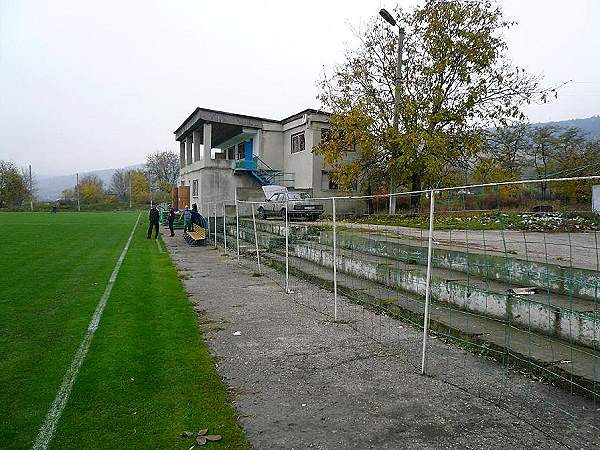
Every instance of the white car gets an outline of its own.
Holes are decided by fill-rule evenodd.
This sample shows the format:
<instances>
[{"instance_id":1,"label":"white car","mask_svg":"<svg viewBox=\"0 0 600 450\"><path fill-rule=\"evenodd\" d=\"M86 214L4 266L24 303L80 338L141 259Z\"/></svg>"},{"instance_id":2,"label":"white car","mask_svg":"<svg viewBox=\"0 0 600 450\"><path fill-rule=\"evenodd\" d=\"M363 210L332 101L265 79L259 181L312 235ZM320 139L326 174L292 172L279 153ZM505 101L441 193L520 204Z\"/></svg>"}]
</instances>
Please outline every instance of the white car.
<instances>
[{"instance_id":1,"label":"white car","mask_svg":"<svg viewBox=\"0 0 600 450\"><path fill-rule=\"evenodd\" d=\"M308 193L299 191L289 191L284 187L271 185L262 187L266 197L266 201L259 204L257 211L260 218L263 219L274 216L285 219L286 206L288 210L288 218L302 218L313 221L318 219L323 213L323 204L313 201Z\"/></svg>"}]
</instances>

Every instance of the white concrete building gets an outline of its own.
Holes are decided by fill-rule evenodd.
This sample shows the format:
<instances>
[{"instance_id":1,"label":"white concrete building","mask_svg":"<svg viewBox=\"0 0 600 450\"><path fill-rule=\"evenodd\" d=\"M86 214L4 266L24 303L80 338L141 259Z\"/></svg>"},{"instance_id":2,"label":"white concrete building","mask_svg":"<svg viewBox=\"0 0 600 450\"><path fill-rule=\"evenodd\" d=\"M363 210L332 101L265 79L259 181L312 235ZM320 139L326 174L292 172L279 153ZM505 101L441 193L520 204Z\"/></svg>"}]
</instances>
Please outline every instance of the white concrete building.
<instances>
[{"instance_id":1,"label":"white concrete building","mask_svg":"<svg viewBox=\"0 0 600 450\"><path fill-rule=\"evenodd\" d=\"M305 110L281 120L268 119L201 108L197 108L174 132L176 139L180 144L180 186L189 186L191 204L233 199L236 191L239 199L258 198L261 192L260 186L267 184L281 184L295 189L307 191L314 197L325 197L350 194L339 191L329 175L330 170L325 166L323 157L313 152L328 127L328 113L311 109Z\"/></svg>"}]
</instances>

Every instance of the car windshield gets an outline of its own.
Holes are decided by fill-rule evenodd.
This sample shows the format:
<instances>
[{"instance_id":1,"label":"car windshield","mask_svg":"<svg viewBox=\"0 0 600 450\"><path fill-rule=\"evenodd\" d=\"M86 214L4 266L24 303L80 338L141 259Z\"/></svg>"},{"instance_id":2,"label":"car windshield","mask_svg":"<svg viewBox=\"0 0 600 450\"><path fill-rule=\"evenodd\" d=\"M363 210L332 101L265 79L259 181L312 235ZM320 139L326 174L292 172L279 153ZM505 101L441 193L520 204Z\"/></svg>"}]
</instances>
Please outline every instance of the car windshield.
<instances>
[{"instance_id":1,"label":"car windshield","mask_svg":"<svg viewBox=\"0 0 600 450\"><path fill-rule=\"evenodd\" d=\"M310 198L309 194L302 192L289 192L288 195L288 199L291 200L298 200Z\"/></svg>"}]
</instances>

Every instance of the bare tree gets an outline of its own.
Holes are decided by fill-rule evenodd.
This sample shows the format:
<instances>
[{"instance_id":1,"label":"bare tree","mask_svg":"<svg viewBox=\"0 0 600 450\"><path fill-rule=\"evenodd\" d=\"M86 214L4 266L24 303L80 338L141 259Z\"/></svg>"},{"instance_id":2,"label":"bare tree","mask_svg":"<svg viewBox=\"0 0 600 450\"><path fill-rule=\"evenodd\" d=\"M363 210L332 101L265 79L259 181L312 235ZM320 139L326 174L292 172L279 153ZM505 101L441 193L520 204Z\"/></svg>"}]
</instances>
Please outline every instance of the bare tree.
<instances>
[{"instance_id":1,"label":"bare tree","mask_svg":"<svg viewBox=\"0 0 600 450\"><path fill-rule=\"evenodd\" d=\"M526 155L531 146L530 132L531 133L530 125L525 123L516 123L518 124L504 127L500 127L489 133L487 139L488 148L485 152L495 165L502 169L503 179L498 181L505 181L509 179L516 179L520 177L526 161Z\"/></svg>"},{"instance_id":2,"label":"bare tree","mask_svg":"<svg viewBox=\"0 0 600 450\"><path fill-rule=\"evenodd\" d=\"M535 169L537 177L543 179L548 178L551 163L555 160L557 153L557 147L559 127L555 125L546 125L534 128L531 133L532 144L529 148L528 157ZM540 184L542 198L545 199L548 197L548 182L543 180Z\"/></svg>"},{"instance_id":3,"label":"bare tree","mask_svg":"<svg viewBox=\"0 0 600 450\"><path fill-rule=\"evenodd\" d=\"M150 183L165 192L170 192L172 186L176 184L179 176L180 165L179 164L179 156L173 152L168 150L163 151L158 151L149 155L148 155L145 168Z\"/></svg>"},{"instance_id":4,"label":"bare tree","mask_svg":"<svg viewBox=\"0 0 600 450\"><path fill-rule=\"evenodd\" d=\"M120 200L125 201L128 197L131 172L127 170L123 169L116 169L112 176L110 187L110 191L116 195Z\"/></svg>"}]
</instances>

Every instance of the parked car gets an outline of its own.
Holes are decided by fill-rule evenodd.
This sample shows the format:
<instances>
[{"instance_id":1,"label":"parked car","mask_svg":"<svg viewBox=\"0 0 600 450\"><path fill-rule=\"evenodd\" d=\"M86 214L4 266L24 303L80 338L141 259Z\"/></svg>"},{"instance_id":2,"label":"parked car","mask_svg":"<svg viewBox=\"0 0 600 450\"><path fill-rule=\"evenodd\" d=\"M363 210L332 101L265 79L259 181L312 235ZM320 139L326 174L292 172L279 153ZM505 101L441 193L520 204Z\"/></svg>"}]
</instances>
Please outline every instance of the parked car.
<instances>
[{"instance_id":1,"label":"parked car","mask_svg":"<svg viewBox=\"0 0 600 450\"><path fill-rule=\"evenodd\" d=\"M323 213L323 204L313 201L308 193L299 191L290 191L285 188L273 186L266 186L262 188L267 197L266 201L260 204L257 209L258 214L261 219L265 219L271 216L276 216L285 219L286 207L286 192L287 196L288 218L304 219L313 221L318 219Z\"/></svg>"}]
</instances>

